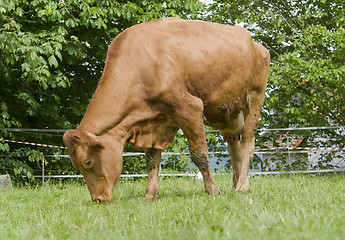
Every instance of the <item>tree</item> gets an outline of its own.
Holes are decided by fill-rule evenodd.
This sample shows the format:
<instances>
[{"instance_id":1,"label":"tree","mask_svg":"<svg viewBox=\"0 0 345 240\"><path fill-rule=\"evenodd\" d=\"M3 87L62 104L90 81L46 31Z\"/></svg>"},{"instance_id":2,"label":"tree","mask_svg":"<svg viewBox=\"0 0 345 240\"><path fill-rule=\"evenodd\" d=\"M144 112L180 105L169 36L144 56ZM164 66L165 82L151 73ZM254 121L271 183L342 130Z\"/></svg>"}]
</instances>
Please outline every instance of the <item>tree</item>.
<instances>
[{"instance_id":1,"label":"tree","mask_svg":"<svg viewBox=\"0 0 345 240\"><path fill-rule=\"evenodd\" d=\"M305 0L301 1L291 0L256 1L258 0L220 1L216 0L207 8L209 13L206 18L212 21L228 24L241 24L251 32L255 40L262 43L271 52L271 66L266 101L259 126L270 127L290 127L299 125L301 127L337 125L344 126L345 122L344 116L345 112L345 87L344 83L345 77L345 14L343 1L337 0ZM309 136L309 142L318 146L343 146L344 140L344 133L336 130L328 130L312 134L308 132L299 132L300 135ZM326 138L325 142L318 141L320 136ZM325 157L325 161L329 161L331 157Z\"/></svg>"},{"instance_id":2,"label":"tree","mask_svg":"<svg viewBox=\"0 0 345 240\"><path fill-rule=\"evenodd\" d=\"M180 16L184 18L195 18L203 6L198 0L168 0L164 2L155 0L117 1L85 0L62 0L58 1L38 0L1 0L0 5L0 66L1 86L0 105L1 109L0 120L0 129L13 127L34 128L51 128L64 129L75 128L81 119L96 87L104 66L107 48L114 37L123 30L135 24L167 16ZM0 136L33 142L40 141L62 145L61 136L54 138L50 135L27 135L13 134L0 130ZM18 160L0 158L0 165L9 168L22 164ZM9 144L0 142L0 152L10 152ZM11 152L22 151L17 149L23 146L11 145ZM37 153L37 157L35 161L40 160Z\"/></svg>"},{"instance_id":3,"label":"tree","mask_svg":"<svg viewBox=\"0 0 345 240\"><path fill-rule=\"evenodd\" d=\"M289 0L259 1L215 1L208 9L213 13L208 15L207 19L228 24L242 23L252 34L254 39L261 43L270 50L272 62L268 88L268 93L265 105L266 109L262 124L273 127L288 127L297 123L304 126L322 126L332 124L345 125L345 121L342 116L345 111L345 106L343 102L345 90L344 80L345 76L344 58L345 54L345 16L343 2L339 0L329 1L306 0L302 1ZM276 114L269 114L271 109L275 109Z\"/></svg>"}]
</instances>

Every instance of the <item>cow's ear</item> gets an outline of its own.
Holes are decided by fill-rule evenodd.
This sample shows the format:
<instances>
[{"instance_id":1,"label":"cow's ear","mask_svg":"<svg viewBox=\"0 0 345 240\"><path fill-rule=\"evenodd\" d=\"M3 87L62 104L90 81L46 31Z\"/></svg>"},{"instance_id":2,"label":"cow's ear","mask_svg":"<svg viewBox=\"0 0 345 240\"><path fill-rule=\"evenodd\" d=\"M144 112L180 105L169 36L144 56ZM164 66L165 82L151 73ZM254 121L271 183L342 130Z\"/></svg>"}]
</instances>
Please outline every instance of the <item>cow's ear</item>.
<instances>
[{"instance_id":1,"label":"cow's ear","mask_svg":"<svg viewBox=\"0 0 345 240\"><path fill-rule=\"evenodd\" d=\"M99 141L98 140L94 135L92 138L90 138L89 142L87 144L88 147L94 150L97 150L98 151L104 148L103 144Z\"/></svg>"},{"instance_id":2,"label":"cow's ear","mask_svg":"<svg viewBox=\"0 0 345 240\"><path fill-rule=\"evenodd\" d=\"M78 130L68 130L63 136L63 141L64 143L69 149L74 150L76 145L80 144L81 140L81 136Z\"/></svg>"}]
</instances>

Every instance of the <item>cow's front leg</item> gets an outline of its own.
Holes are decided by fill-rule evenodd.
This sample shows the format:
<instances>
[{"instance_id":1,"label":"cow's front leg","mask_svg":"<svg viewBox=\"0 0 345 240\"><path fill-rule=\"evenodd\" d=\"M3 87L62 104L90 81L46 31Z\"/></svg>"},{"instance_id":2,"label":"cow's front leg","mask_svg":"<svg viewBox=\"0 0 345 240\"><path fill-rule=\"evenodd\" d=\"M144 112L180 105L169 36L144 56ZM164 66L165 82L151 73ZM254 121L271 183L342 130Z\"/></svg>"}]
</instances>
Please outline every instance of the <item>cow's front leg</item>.
<instances>
[{"instance_id":1,"label":"cow's front leg","mask_svg":"<svg viewBox=\"0 0 345 240\"><path fill-rule=\"evenodd\" d=\"M211 174L209 167L208 151L204 128L203 119L203 104L200 99L190 95L188 99L186 97L182 110L179 114L181 118L181 128L186 136L189 144L190 151L190 155L191 159L198 168L203 176L204 186L205 192L208 194L218 194L219 190Z\"/></svg>"},{"instance_id":2,"label":"cow's front leg","mask_svg":"<svg viewBox=\"0 0 345 240\"><path fill-rule=\"evenodd\" d=\"M190 155L191 159L198 168L203 176L204 186L205 193L210 194L218 194L219 190L211 174L209 167L209 163L207 150L205 151L201 149L195 149L190 151Z\"/></svg>"},{"instance_id":3,"label":"cow's front leg","mask_svg":"<svg viewBox=\"0 0 345 240\"><path fill-rule=\"evenodd\" d=\"M148 173L148 179L147 186L144 198L146 200L151 200L153 201L159 199L159 186L158 188L159 173L161 158L161 150L152 148L151 149L147 149L145 153Z\"/></svg>"}]
</instances>

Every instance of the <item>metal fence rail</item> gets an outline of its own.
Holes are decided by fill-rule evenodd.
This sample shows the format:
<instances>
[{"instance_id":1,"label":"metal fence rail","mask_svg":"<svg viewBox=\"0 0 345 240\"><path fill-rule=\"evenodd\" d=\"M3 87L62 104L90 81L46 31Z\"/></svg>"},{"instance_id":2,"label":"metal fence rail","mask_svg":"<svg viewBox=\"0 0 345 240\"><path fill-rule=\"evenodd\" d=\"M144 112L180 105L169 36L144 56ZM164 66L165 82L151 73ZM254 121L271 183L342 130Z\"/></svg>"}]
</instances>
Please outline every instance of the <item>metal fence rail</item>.
<instances>
[{"instance_id":1,"label":"metal fence rail","mask_svg":"<svg viewBox=\"0 0 345 240\"><path fill-rule=\"evenodd\" d=\"M259 172L251 171L249 172L249 176L261 176L274 175L295 174L313 174L326 173L345 172L345 168L340 168L342 169L333 169L311 170L289 171L275 171ZM160 177L191 177L202 178L201 174L202 173L199 172L195 173L187 173L165 174L159 174ZM67 178L81 178L84 176L80 175L47 175L43 177L46 178L56 178L60 179ZM121 174L121 178L139 178L148 177L148 174ZM219 175L232 174L229 172L225 173L213 173L213 175ZM33 177L38 178L42 178L42 175L36 175Z\"/></svg>"},{"instance_id":2,"label":"metal fence rail","mask_svg":"<svg viewBox=\"0 0 345 240\"><path fill-rule=\"evenodd\" d=\"M344 151L344 148L327 147L273 147L269 148L256 148L254 153L258 155L281 154L308 154L318 152L340 152ZM293 174L300 173L316 173L339 172L344 172L345 168L340 168L336 169L303 170L299 171L250 171L250 176L261 175ZM312 127L290 128L273 128L269 129L263 128L256 130L259 132L284 131L314 130L319 130L336 129L345 130L345 126L326 126L322 127ZM38 129L16 128L3 128L5 129L0 129L0 131L18 132L25 133L33 133L31 134L40 133L45 134L56 133L60 134L65 132L65 129ZM9 140L0 138L0 141L13 143L22 144L52 148L58 148L63 149L66 147L46 144L34 143ZM66 178L79 178L83 175L51 175L47 174L43 177L44 171L42 175L35 175L36 178L55 178L61 179ZM187 177L200 177L200 173L179 173L175 174L160 174L160 176L165 177L175 176L180 177L186 176ZM145 156L145 152L124 152L122 157ZM189 155L189 152L162 152L162 156L167 156ZM140 174L122 174L121 177L126 178L147 177L147 174L138 173ZM219 151L217 152L209 152L209 155L229 155L228 151ZM69 155L46 155L43 157L50 157L69 158ZM219 133L219 130L206 130L205 133ZM47 173L50 170L46 170Z\"/></svg>"}]
</instances>

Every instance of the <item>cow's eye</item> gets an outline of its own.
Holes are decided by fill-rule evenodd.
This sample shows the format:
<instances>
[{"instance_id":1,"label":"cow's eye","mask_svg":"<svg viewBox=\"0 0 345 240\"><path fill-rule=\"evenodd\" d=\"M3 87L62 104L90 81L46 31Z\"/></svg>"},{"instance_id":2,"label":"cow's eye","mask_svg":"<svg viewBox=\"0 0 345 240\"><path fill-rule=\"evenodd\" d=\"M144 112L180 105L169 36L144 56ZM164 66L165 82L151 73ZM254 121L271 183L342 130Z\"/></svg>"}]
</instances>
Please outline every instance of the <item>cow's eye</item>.
<instances>
[{"instance_id":1,"label":"cow's eye","mask_svg":"<svg viewBox=\"0 0 345 240\"><path fill-rule=\"evenodd\" d=\"M87 167L87 168L91 166L92 161L89 159L88 160L84 162L85 167Z\"/></svg>"}]
</instances>

